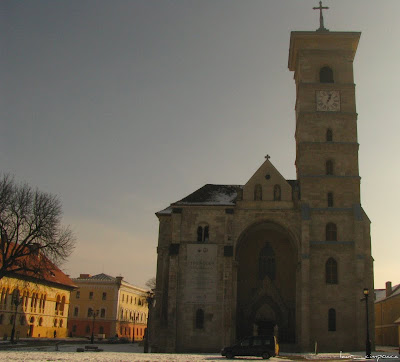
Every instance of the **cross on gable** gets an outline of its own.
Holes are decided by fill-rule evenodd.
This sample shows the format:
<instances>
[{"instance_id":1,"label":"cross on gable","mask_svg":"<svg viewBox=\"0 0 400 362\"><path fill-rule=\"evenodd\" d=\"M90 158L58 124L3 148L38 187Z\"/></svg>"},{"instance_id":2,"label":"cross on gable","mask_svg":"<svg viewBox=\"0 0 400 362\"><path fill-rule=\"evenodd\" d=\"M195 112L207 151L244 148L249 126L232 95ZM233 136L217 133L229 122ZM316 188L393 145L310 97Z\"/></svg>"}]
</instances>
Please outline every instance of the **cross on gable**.
<instances>
[{"instance_id":1,"label":"cross on gable","mask_svg":"<svg viewBox=\"0 0 400 362\"><path fill-rule=\"evenodd\" d=\"M325 9L329 9L329 7L323 7L322 5L322 1L319 1L319 7L313 7L314 10L320 10L320 28L316 30L319 31L327 31L329 30L324 27L324 22L322 10Z\"/></svg>"},{"instance_id":2,"label":"cross on gable","mask_svg":"<svg viewBox=\"0 0 400 362\"><path fill-rule=\"evenodd\" d=\"M270 158L271 157L267 154L265 157L265 159L269 160Z\"/></svg>"}]
</instances>

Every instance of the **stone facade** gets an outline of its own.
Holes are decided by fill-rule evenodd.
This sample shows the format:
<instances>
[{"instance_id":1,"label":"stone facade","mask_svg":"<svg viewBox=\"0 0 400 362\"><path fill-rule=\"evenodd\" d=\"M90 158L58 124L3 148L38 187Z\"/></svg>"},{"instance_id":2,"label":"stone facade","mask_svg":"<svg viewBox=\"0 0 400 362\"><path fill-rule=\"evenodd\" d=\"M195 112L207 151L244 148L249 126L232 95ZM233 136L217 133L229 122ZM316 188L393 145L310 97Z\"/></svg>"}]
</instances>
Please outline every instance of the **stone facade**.
<instances>
[{"instance_id":1,"label":"stone facade","mask_svg":"<svg viewBox=\"0 0 400 362\"><path fill-rule=\"evenodd\" d=\"M156 301L152 317L154 331L151 343L154 351L171 352L206 352L216 351L242 337L254 334L277 334L283 350L312 351L316 342L320 351L351 351L364 349L366 329L365 306L360 300L366 287L373 291L373 260L371 256L370 221L360 205L360 178L358 169L357 116L355 104L355 86L353 78L353 61L361 33L316 31L318 32L292 32L290 41L289 68L294 74L297 92L296 103L296 180L286 180L267 158L245 185L206 185L185 198L156 214L160 222L158 246ZM374 326L373 305L371 300L370 315L370 326ZM370 332L373 340L373 327Z\"/></svg>"}]
</instances>

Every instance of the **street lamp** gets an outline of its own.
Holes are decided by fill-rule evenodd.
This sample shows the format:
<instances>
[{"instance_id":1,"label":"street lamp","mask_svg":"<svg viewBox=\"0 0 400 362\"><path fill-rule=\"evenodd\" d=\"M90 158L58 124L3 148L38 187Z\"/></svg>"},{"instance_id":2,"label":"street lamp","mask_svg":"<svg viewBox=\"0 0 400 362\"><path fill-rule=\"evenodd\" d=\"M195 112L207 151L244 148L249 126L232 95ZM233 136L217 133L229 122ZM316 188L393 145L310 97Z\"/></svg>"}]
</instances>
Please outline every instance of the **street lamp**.
<instances>
[{"instance_id":1,"label":"street lamp","mask_svg":"<svg viewBox=\"0 0 400 362\"><path fill-rule=\"evenodd\" d=\"M15 311L13 323L13 326L11 334L11 343L14 343L15 330L16 324L17 315L18 307L22 302L23 301L23 297L19 298L19 293L18 289L14 295L13 294L12 304L16 305L15 306Z\"/></svg>"},{"instance_id":2,"label":"street lamp","mask_svg":"<svg viewBox=\"0 0 400 362\"><path fill-rule=\"evenodd\" d=\"M365 297L366 305L366 326L367 330L366 337L366 358L371 358L371 343L370 339L369 332L368 307L368 302L369 290L368 288L364 288L363 293Z\"/></svg>"},{"instance_id":3,"label":"street lamp","mask_svg":"<svg viewBox=\"0 0 400 362\"><path fill-rule=\"evenodd\" d=\"M151 290L147 292L146 300L147 300L148 311L147 326L147 327L145 331L144 349L144 353L148 353L150 338L150 325L152 310L153 303L154 297L154 292Z\"/></svg>"},{"instance_id":4,"label":"street lamp","mask_svg":"<svg viewBox=\"0 0 400 362\"><path fill-rule=\"evenodd\" d=\"M91 340L91 344L94 344L94 331L95 319L98 315L99 314L99 310L97 310L94 312L93 310L92 315L93 316L92 329Z\"/></svg>"}]
</instances>

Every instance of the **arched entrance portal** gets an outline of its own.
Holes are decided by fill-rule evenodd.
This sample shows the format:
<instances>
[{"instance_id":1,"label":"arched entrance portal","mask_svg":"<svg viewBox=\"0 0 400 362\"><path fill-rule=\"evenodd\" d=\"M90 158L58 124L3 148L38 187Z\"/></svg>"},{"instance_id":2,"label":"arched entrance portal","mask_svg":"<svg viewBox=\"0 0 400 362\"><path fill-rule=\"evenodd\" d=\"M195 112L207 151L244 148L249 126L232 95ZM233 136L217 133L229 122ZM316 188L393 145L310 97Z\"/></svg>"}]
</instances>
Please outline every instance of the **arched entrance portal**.
<instances>
[{"instance_id":1,"label":"arched entrance portal","mask_svg":"<svg viewBox=\"0 0 400 362\"><path fill-rule=\"evenodd\" d=\"M237 338L242 338L251 335L278 335L280 342L285 343L295 343L296 278L297 249L290 234L282 226L269 222L262 222L249 227L242 235L238 243L236 256L238 264L237 285Z\"/></svg>"}]
</instances>

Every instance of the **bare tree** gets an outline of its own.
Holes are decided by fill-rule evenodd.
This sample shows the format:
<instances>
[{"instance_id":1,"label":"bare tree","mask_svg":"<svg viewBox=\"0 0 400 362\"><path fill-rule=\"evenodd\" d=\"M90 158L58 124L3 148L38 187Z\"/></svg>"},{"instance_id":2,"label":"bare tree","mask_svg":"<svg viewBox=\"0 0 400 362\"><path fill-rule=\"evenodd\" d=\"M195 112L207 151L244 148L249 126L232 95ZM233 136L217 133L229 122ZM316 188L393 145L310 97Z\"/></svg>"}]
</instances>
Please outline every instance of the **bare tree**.
<instances>
[{"instance_id":1,"label":"bare tree","mask_svg":"<svg viewBox=\"0 0 400 362\"><path fill-rule=\"evenodd\" d=\"M145 286L149 288L152 292L153 291L156 289L156 279L157 278L154 277L150 278L150 279L146 281Z\"/></svg>"},{"instance_id":2,"label":"bare tree","mask_svg":"<svg viewBox=\"0 0 400 362\"><path fill-rule=\"evenodd\" d=\"M0 279L5 276L20 272L26 273L32 276L41 277L47 273L51 273L51 269L66 259L72 253L75 243L75 238L69 227L65 227L61 224L62 210L61 203L57 196L39 191L26 184L17 184L11 175L3 175L0 179Z\"/></svg>"}]
</instances>

